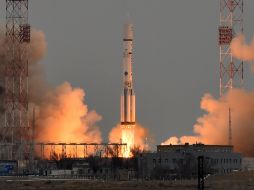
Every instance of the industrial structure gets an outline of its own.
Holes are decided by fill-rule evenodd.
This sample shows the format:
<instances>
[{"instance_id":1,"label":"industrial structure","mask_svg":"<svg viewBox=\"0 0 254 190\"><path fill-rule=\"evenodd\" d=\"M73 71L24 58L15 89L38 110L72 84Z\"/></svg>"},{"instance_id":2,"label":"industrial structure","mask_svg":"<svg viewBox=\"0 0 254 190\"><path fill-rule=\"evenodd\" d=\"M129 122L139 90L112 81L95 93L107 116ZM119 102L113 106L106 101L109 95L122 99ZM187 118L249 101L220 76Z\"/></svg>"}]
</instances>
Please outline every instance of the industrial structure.
<instances>
[{"instance_id":1,"label":"industrial structure","mask_svg":"<svg viewBox=\"0 0 254 190\"><path fill-rule=\"evenodd\" d=\"M46 160L70 158L87 158L92 155L94 156L107 157L117 157L121 156L121 151L126 152L126 143L86 143L46 142L35 142L34 137L36 127L35 126L35 110L30 108L29 93L29 48L31 27L28 22L28 9L29 7L28 0L6 0L6 12L5 45L7 46L4 59L1 63L1 78L0 82L1 88L1 103L0 138L0 160L2 160L1 164L6 163L7 169L11 171L15 170L19 173L25 169L34 172L39 160Z\"/></svg>"},{"instance_id":2,"label":"industrial structure","mask_svg":"<svg viewBox=\"0 0 254 190\"><path fill-rule=\"evenodd\" d=\"M7 47L4 65L1 66L1 73L3 78L2 85L4 95L3 96L3 110L4 114L1 114L1 122L0 129L1 133L0 138L0 158L10 160L15 159L20 160L29 158L29 151L28 147L24 146L24 142L30 141L31 133L31 128L29 120L29 112L28 105L29 101L28 76L28 56L27 47L30 41L30 26L28 23L28 0L6 0L6 43Z\"/></svg>"},{"instance_id":3,"label":"industrial structure","mask_svg":"<svg viewBox=\"0 0 254 190\"><path fill-rule=\"evenodd\" d=\"M124 25L124 36L123 41L124 45L123 60L123 93L121 96L121 127L122 133L121 137L122 143L127 143L127 149L123 154L124 157L129 157L130 155L131 149L134 145L135 135L134 137L134 132L136 123L135 102L135 96L133 86L133 80L132 65L133 57L132 59L133 39L133 25L129 23Z\"/></svg>"},{"instance_id":4,"label":"industrial structure","mask_svg":"<svg viewBox=\"0 0 254 190\"><path fill-rule=\"evenodd\" d=\"M227 92L231 89L235 87L242 87L244 78L243 73L243 61L237 59L233 57L230 46L231 40L239 34L243 33L243 0L220 0L220 17L219 36L220 58L220 96Z\"/></svg>"},{"instance_id":5,"label":"industrial structure","mask_svg":"<svg viewBox=\"0 0 254 190\"><path fill-rule=\"evenodd\" d=\"M55 155L56 157L57 155L57 159L70 158L87 158L92 155L94 156L105 157L107 158L112 157L120 157L121 155L121 151L125 151L126 147L127 149L127 144L113 143L52 143L48 142L50 143L35 143L34 146L37 151L37 156L41 159L56 159Z\"/></svg>"},{"instance_id":6,"label":"industrial structure","mask_svg":"<svg viewBox=\"0 0 254 190\"><path fill-rule=\"evenodd\" d=\"M140 174L143 178L154 179L162 179L189 178L198 177L198 157L200 156L204 157L204 169L205 175L212 174L225 174L229 173L233 171L241 171L241 166L242 158L241 154L233 152L233 146L227 145L212 145L196 144L190 145L187 143L183 145L157 145L157 152L153 152L141 153L139 157L139 170Z\"/></svg>"},{"instance_id":7,"label":"industrial structure","mask_svg":"<svg viewBox=\"0 0 254 190\"><path fill-rule=\"evenodd\" d=\"M233 57L230 45L233 38L242 33L244 29L243 22L244 0L220 0L220 16L219 37L220 59L220 97L226 93L230 90L234 88L242 88L243 86L244 72L243 61L237 59ZM231 112L231 108L229 108L229 114L228 144L232 146L232 125Z\"/></svg>"},{"instance_id":8,"label":"industrial structure","mask_svg":"<svg viewBox=\"0 0 254 190\"><path fill-rule=\"evenodd\" d=\"M13 175L21 172L27 169L35 173L36 168L43 163L58 162L65 160L72 159L73 165L81 164L79 167L84 167L83 173L89 174L93 167L93 174L96 174L97 170L94 164L97 158L102 162L107 163L111 160L110 167L115 166L122 169L124 164L129 167L131 159L134 169L136 158L129 158L131 155L131 149L135 144L136 108L136 103L133 85L133 75L132 71L133 57L133 25L129 23L124 25L124 32L123 43L124 47L123 56L123 91L120 104L121 137L121 143L94 143L38 142L34 142L35 118L35 111L29 110L29 67L28 48L30 41L30 26L28 22L28 0L6 0L6 42L7 46L6 59L1 67L1 76L3 78L0 82L3 89L3 113L1 113L0 136L0 167L6 167L5 174ZM201 166L206 168L206 172L224 174L241 169L241 155L232 151L234 146L210 145L197 144L193 145L186 144L184 145L161 145L157 146L157 152L144 152L139 154L138 161L139 167L137 170L142 178L156 178L156 171L166 171L159 174L168 177L186 177L180 172L184 171L187 177L197 175L195 172L197 158L201 155L204 159ZM232 40L238 33L243 32L243 0L220 0L220 21L219 34L220 56L220 94L222 95L234 87L240 87L243 83L243 62L234 59L231 52L230 45ZM231 110L229 107L229 144L232 145ZM88 164L91 154L94 159ZM108 172L108 167L101 170L106 172ZM113 176L116 168L111 169Z\"/></svg>"}]
</instances>

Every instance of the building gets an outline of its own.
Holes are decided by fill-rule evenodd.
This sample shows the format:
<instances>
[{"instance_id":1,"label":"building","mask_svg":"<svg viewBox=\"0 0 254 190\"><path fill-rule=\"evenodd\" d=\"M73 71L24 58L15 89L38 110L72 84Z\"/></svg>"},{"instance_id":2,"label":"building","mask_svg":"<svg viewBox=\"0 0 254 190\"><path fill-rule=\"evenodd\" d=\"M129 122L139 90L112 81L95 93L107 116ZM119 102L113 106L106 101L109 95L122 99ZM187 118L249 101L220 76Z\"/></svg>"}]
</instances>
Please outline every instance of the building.
<instances>
[{"instance_id":1,"label":"building","mask_svg":"<svg viewBox=\"0 0 254 190\"><path fill-rule=\"evenodd\" d=\"M18 163L17 161L13 160L0 160L0 176L8 176L13 175L17 173Z\"/></svg>"},{"instance_id":2,"label":"building","mask_svg":"<svg viewBox=\"0 0 254 190\"><path fill-rule=\"evenodd\" d=\"M233 152L233 146L225 145L212 145L196 144L190 145L187 143L184 145L157 145L157 152L153 152L141 153L139 156L139 175L140 177L149 179L154 178L168 178L172 179L179 178L193 178L197 176L197 160L198 156L204 156L204 169L206 175L211 174L225 174L229 173L233 171L237 171L241 170L242 160L241 154Z\"/></svg>"},{"instance_id":3,"label":"building","mask_svg":"<svg viewBox=\"0 0 254 190\"><path fill-rule=\"evenodd\" d=\"M254 157L244 157L242 160L242 170L245 171L254 171Z\"/></svg>"}]
</instances>

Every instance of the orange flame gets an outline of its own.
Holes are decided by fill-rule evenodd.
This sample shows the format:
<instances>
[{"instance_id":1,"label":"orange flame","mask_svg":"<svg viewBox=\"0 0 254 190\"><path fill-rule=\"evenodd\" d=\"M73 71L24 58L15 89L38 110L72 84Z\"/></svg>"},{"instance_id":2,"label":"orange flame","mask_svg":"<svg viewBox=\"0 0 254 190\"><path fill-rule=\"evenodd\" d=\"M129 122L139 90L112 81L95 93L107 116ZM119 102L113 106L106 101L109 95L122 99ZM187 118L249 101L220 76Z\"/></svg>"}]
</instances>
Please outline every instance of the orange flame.
<instances>
[{"instance_id":1,"label":"orange flame","mask_svg":"<svg viewBox=\"0 0 254 190\"><path fill-rule=\"evenodd\" d=\"M128 144L126 149L121 151L121 156L124 157L129 157L133 156L132 154L132 150L136 147L137 147L141 150L147 150L148 148L147 140L148 136L148 130L139 124L134 125L130 126L130 125L125 126L118 124L117 126L112 129L109 135L109 141L113 143L114 142L119 142Z\"/></svg>"}]
</instances>

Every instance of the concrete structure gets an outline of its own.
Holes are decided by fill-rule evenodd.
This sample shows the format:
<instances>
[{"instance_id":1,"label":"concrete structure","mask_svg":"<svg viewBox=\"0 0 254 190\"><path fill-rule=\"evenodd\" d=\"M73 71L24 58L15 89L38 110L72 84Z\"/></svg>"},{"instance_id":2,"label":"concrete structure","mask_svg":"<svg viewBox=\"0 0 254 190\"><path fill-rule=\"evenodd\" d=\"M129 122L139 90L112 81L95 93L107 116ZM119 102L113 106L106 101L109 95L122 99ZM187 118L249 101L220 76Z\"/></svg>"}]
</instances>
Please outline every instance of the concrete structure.
<instances>
[{"instance_id":1,"label":"concrete structure","mask_svg":"<svg viewBox=\"0 0 254 190\"><path fill-rule=\"evenodd\" d=\"M215 145L210 145L196 144L192 145L186 144L184 145L161 145L157 146L157 152L151 153L144 153L140 154L139 159L139 175L144 178L152 178L156 175L156 171L160 170L160 174L162 178L189 177L197 177L197 160L198 156L204 156L205 160L205 174L226 174L237 170L241 170L241 166L242 158L241 154L233 152L233 146Z\"/></svg>"},{"instance_id":2,"label":"concrete structure","mask_svg":"<svg viewBox=\"0 0 254 190\"><path fill-rule=\"evenodd\" d=\"M245 171L254 171L254 157L244 157L242 160L242 170Z\"/></svg>"}]
</instances>

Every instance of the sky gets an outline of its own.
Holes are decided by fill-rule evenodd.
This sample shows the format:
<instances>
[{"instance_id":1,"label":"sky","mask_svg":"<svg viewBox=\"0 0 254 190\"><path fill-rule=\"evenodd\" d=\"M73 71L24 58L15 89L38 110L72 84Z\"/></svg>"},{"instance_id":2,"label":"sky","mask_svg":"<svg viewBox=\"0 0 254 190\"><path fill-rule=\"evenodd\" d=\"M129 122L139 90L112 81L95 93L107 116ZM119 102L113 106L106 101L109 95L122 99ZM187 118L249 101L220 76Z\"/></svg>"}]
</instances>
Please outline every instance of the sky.
<instances>
[{"instance_id":1,"label":"sky","mask_svg":"<svg viewBox=\"0 0 254 190\"><path fill-rule=\"evenodd\" d=\"M219 52L217 40L217 30L219 22L219 0L79 0L30 0L29 21L32 27L41 30L45 33L48 47L47 55L41 62L44 66L47 80L53 87L68 80L73 86L84 88L86 95L85 100L91 110L96 110L103 118L99 124L105 142L109 132L119 121L120 99L122 88L122 46L123 26L129 14L134 26L134 61L133 65L134 87L136 95L137 117L138 122L149 129L157 145L171 136L193 135L192 130L197 118L203 114L199 106L201 98L205 93L209 92L215 96L219 97ZM249 42L254 32L253 17L254 0L245 0L245 33ZM254 78L250 71L249 67L245 64L245 88L254 90ZM0 0L0 22L4 25L5 13L5 0Z\"/></svg>"}]
</instances>

